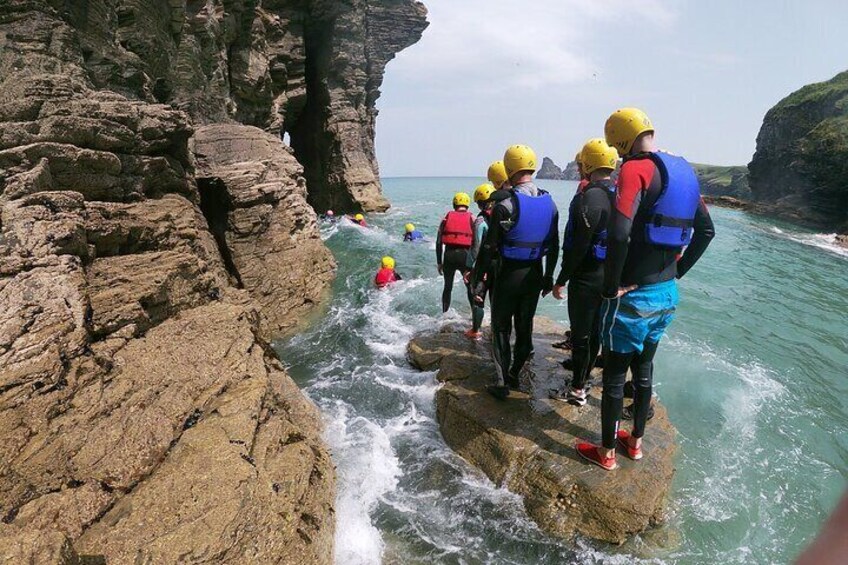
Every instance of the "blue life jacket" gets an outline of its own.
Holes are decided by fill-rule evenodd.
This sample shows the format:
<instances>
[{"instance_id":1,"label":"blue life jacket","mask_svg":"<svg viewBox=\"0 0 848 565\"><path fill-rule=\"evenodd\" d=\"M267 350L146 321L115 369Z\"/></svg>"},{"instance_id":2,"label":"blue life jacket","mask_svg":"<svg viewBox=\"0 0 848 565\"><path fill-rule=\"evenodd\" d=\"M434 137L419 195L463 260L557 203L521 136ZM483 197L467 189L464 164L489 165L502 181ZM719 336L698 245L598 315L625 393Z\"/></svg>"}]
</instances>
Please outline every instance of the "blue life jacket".
<instances>
[{"instance_id":1,"label":"blue life jacket","mask_svg":"<svg viewBox=\"0 0 848 565\"><path fill-rule=\"evenodd\" d=\"M404 238L408 241L416 241L423 240L424 236L420 231L416 229L411 232L406 233Z\"/></svg>"},{"instance_id":2,"label":"blue life jacket","mask_svg":"<svg viewBox=\"0 0 848 565\"><path fill-rule=\"evenodd\" d=\"M662 188L660 195L650 212L645 223L645 236L647 241L655 245L666 247L683 247L690 243L693 231L694 220L701 198L698 178L692 167L684 158L662 152L655 152L649 154L661 174Z\"/></svg>"},{"instance_id":3,"label":"blue life jacket","mask_svg":"<svg viewBox=\"0 0 848 565\"><path fill-rule=\"evenodd\" d=\"M532 261L540 258L548 254L555 211L555 205L550 195L544 191L540 191L539 195L535 197L526 195L518 192L513 193L515 208L515 220L511 229L505 233L501 246L501 256L509 260Z\"/></svg>"},{"instance_id":4,"label":"blue life jacket","mask_svg":"<svg viewBox=\"0 0 848 565\"><path fill-rule=\"evenodd\" d=\"M578 213L576 209L577 201L579 196L587 191L591 188L601 188L606 191L610 199L612 208L614 205L615 185L611 184L597 182L586 185L583 190L576 193L571 202L569 208L569 216L564 235L563 250L569 250L573 247L574 233L574 228L573 223ZM594 234L592 240L592 255L597 261L602 261L606 259L608 233L606 227L600 231Z\"/></svg>"}]
</instances>

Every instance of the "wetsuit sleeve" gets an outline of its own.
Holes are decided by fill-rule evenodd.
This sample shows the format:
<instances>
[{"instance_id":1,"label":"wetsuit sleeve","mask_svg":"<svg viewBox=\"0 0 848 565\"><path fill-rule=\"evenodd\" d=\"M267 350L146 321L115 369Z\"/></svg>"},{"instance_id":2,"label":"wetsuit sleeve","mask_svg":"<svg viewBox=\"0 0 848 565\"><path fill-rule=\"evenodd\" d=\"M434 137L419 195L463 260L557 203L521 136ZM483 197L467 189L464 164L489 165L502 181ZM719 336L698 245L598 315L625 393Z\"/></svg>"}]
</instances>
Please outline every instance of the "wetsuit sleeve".
<instances>
[{"instance_id":1,"label":"wetsuit sleeve","mask_svg":"<svg viewBox=\"0 0 848 565\"><path fill-rule=\"evenodd\" d=\"M694 266L711 242L715 235L714 225L706 205L702 199L696 212L694 220L694 234L689 246L686 249L677 264L677 278L681 278Z\"/></svg>"},{"instance_id":2,"label":"wetsuit sleeve","mask_svg":"<svg viewBox=\"0 0 848 565\"><path fill-rule=\"evenodd\" d=\"M601 223L607 219L609 214L609 197L601 190L591 189L580 194L574 208L577 217L568 219L572 225L572 246L568 249L563 249L563 253L561 269L556 282L557 286L564 286L590 251L594 235L598 230Z\"/></svg>"},{"instance_id":3,"label":"wetsuit sleeve","mask_svg":"<svg viewBox=\"0 0 848 565\"><path fill-rule=\"evenodd\" d=\"M484 275L489 271L493 260L497 255L503 233L501 222L510 220L511 213L504 205L499 203L495 207L492 213L487 231L480 247L479 253L476 261L474 267L471 280L476 287L483 279Z\"/></svg>"},{"instance_id":4,"label":"wetsuit sleeve","mask_svg":"<svg viewBox=\"0 0 848 565\"><path fill-rule=\"evenodd\" d=\"M395 271L395 277L396 281L400 281L404 279L403 278L399 272Z\"/></svg>"},{"instance_id":5,"label":"wetsuit sleeve","mask_svg":"<svg viewBox=\"0 0 848 565\"><path fill-rule=\"evenodd\" d=\"M477 257L479 255L479 251L486 233L487 223L485 220L480 220L474 228L473 233L474 235L472 247L469 254L469 267L473 267Z\"/></svg>"},{"instance_id":6,"label":"wetsuit sleeve","mask_svg":"<svg viewBox=\"0 0 848 565\"><path fill-rule=\"evenodd\" d=\"M559 256L560 249L559 236L559 217L558 210L554 203L554 215L551 226L549 236L550 249L546 257L544 277L552 279L553 278Z\"/></svg>"},{"instance_id":7,"label":"wetsuit sleeve","mask_svg":"<svg viewBox=\"0 0 848 565\"><path fill-rule=\"evenodd\" d=\"M612 211L608 231L608 241L607 256L605 261L603 293L603 297L613 297L617 294L628 253L630 238L634 219L641 203L644 193L644 189L649 186L655 170L653 163L647 159L626 162L622 167L620 172L616 194L615 206Z\"/></svg>"},{"instance_id":8,"label":"wetsuit sleeve","mask_svg":"<svg viewBox=\"0 0 848 565\"><path fill-rule=\"evenodd\" d=\"M436 243L436 252L437 264L440 265L444 262L442 261L443 255L442 234L446 220L442 220L439 227L437 234Z\"/></svg>"}]
</instances>

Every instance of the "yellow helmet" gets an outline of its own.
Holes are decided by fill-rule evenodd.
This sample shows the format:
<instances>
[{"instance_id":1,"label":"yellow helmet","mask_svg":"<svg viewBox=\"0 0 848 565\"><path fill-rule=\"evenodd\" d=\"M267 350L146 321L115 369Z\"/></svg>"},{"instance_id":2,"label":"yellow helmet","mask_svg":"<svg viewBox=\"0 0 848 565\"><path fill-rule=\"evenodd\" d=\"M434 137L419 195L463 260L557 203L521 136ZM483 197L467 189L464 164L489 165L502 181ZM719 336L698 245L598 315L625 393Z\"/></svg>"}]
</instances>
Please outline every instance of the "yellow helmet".
<instances>
[{"instance_id":1,"label":"yellow helmet","mask_svg":"<svg viewBox=\"0 0 848 565\"><path fill-rule=\"evenodd\" d=\"M635 141L642 133L655 131L650 119L642 110L635 108L622 108L614 112L607 120L604 129L606 141L609 145L617 149L620 155L625 156L629 154Z\"/></svg>"},{"instance_id":2,"label":"yellow helmet","mask_svg":"<svg viewBox=\"0 0 848 565\"><path fill-rule=\"evenodd\" d=\"M362 221L365 219L363 214L359 213L355 215L354 219L358 222Z\"/></svg>"},{"instance_id":3,"label":"yellow helmet","mask_svg":"<svg viewBox=\"0 0 848 565\"><path fill-rule=\"evenodd\" d=\"M593 138L585 143L580 154L583 172L588 175L597 170L602 169L615 170L618 159L618 154L615 148L609 146L605 140L601 138Z\"/></svg>"},{"instance_id":4,"label":"yellow helmet","mask_svg":"<svg viewBox=\"0 0 848 565\"><path fill-rule=\"evenodd\" d=\"M495 161L489 166L487 174L488 179L495 187L500 188L503 184L509 180L503 161Z\"/></svg>"},{"instance_id":5,"label":"yellow helmet","mask_svg":"<svg viewBox=\"0 0 848 565\"><path fill-rule=\"evenodd\" d=\"M387 269L394 269L395 267L395 261L392 257L388 256L384 256L381 261L381 267Z\"/></svg>"},{"instance_id":6,"label":"yellow helmet","mask_svg":"<svg viewBox=\"0 0 848 565\"><path fill-rule=\"evenodd\" d=\"M495 190L491 184L486 183L480 185L475 189L474 194L474 201L478 203L488 201Z\"/></svg>"},{"instance_id":7,"label":"yellow helmet","mask_svg":"<svg viewBox=\"0 0 848 565\"><path fill-rule=\"evenodd\" d=\"M471 202L471 197L467 193L459 192L454 195L453 200L453 207L466 207L470 206Z\"/></svg>"},{"instance_id":8,"label":"yellow helmet","mask_svg":"<svg viewBox=\"0 0 848 565\"><path fill-rule=\"evenodd\" d=\"M533 173L537 168L537 158L533 149L525 145L513 145L506 150L503 161L509 180L517 173L525 171Z\"/></svg>"},{"instance_id":9,"label":"yellow helmet","mask_svg":"<svg viewBox=\"0 0 848 565\"><path fill-rule=\"evenodd\" d=\"M414 224L410 223L407 223L405 226L405 231L408 233L415 231L415 227Z\"/></svg>"}]
</instances>

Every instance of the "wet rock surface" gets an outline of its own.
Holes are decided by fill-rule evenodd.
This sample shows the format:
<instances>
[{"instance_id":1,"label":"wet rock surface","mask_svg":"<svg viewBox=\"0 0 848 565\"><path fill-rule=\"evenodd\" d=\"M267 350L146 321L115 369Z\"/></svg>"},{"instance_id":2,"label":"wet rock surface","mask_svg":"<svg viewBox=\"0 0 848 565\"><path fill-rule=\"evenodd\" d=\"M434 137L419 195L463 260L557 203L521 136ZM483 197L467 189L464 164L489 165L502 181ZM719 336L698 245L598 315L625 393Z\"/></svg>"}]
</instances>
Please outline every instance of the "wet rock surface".
<instances>
[{"instance_id":1,"label":"wet rock surface","mask_svg":"<svg viewBox=\"0 0 848 565\"><path fill-rule=\"evenodd\" d=\"M635 463L618 453L618 470L606 472L580 459L573 447L578 438L600 443L600 374L596 369L588 405L579 407L548 399L548 389L563 387L563 379L572 376L559 365L564 353L551 347L552 343L562 340L565 329L549 321L537 318L534 341L535 355L522 375L522 392L512 392L506 401L498 401L484 391L494 373L490 346L486 340L479 342L470 341L461 334L463 328L447 326L438 332L416 336L409 344L408 359L420 370L438 370L437 377L443 384L436 395L437 417L443 437L452 448L495 482L522 496L529 515L544 530L555 536L568 537L578 534L606 542L619 543L662 522L667 497L674 472L675 430L661 404L655 400L655 417L649 422L644 447L645 459Z\"/></svg>"}]
</instances>

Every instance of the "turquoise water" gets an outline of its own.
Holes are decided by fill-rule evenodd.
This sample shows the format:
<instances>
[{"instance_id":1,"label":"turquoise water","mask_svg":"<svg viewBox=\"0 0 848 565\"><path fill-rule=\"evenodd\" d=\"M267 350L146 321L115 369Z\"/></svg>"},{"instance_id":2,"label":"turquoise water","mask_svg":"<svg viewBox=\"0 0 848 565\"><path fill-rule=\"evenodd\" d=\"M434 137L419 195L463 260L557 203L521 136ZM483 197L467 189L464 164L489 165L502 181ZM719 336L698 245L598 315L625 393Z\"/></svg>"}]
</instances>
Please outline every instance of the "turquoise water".
<instances>
[{"instance_id":1,"label":"turquoise water","mask_svg":"<svg viewBox=\"0 0 848 565\"><path fill-rule=\"evenodd\" d=\"M473 190L475 179L385 179L383 188L394 206L388 213L369 217L373 229L365 230L346 223L322 228L325 239L340 264L328 313L303 334L277 347L293 376L322 410L327 426L326 437L338 466L336 562L341 564L408 563L788 563L813 536L848 482L848 327L848 255L833 246L831 238L734 211L712 209L718 236L702 260L682 282L679 315L658 353L655 388L679 432L680 447L667 524L659 536L614 547L578 540L576 547L548 538L528 519L517 496L497 487L443 444L435 421L433 373L414 372L403 359L407 340L415 332L469 317L463 287L456 281L453 310L443 317L440 311L441 280L435 269L433 234L455 190ZM385 293L371 290L371 280L383 254L392 254L406 280ZM425 245L401 243L402 226L410 221L432 238ZM542 181L565 211L575 183ZM539 313L567 323L566 306L549 298L541 302Z\"/></svg>"}]
</instances>

